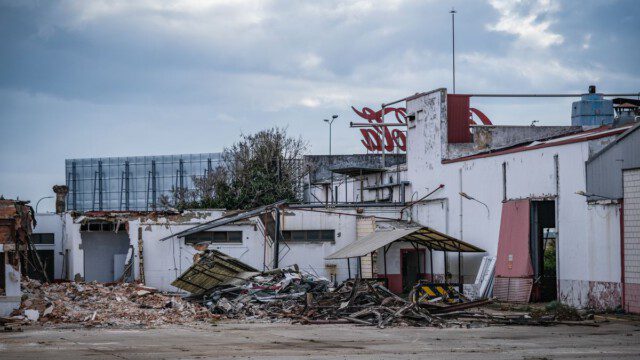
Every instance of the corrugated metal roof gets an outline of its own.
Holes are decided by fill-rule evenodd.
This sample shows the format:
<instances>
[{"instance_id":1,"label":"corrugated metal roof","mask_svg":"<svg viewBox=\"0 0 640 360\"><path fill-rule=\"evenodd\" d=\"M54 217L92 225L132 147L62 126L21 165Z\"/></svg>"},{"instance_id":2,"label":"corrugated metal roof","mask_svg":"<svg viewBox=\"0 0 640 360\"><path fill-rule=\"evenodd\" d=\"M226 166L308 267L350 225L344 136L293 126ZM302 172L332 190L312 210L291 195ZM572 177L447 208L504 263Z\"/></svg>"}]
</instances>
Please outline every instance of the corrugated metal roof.
<instances>
[{"instance_id":1,"label":"corrugated metal roof","mask_svg":"<svg viewBox=\"0 0 640 360\"><path fill-rule=\"evenodd\" d=\"M497 149L493 149L488 151L452 159L444 159L441 163L452 163L502 155L533 150L549 147L558 146L574 143L588 141L621 134L629 129L632 125L628 125L615 128L604 126L568 135L564 135L544 140L533 141L526 144L519 145L514 147L509 147Z\"/></svg>"},{"instance_id":2,"label":"corrugated metal roof","mask_svg":"<svg viewBox=\"0 0 640 360\"><path fill-rule=\"evenodd\" d=\"M286 204L286 201L283 200L278 202L249 210L231 214L200 224L186 230L170 235L159 240L160 241L164 241L173 237L180 238L193 234L208 230L252 217L257 216L267 211L270 211L276 207Z\"/></svg>"},{"instance_id":3,"label":"corrugated metal roof","mask_svg":"<svg viewBox=\"0 0 640 360\"><path fill-rule=\"evenodd\" d=\"M348 245L325 258L328 259L341 259L364 256L391 243L398 241L414 242L435 251L468 252L486 252L484 250L462 241L424 226L410 226L401 228L387 229L379 229L357 241Z\"/></svg>"},{"instance_id":4,"label":"corrugated metal roof","mask_svg":"<svg viewBox=\"0 0 640 360\"><path fill-rule=\"evenodd\" d=\"M258 270L234 258L216 250L209 250L207 253L203 254L199 260L190 267L171 284L176 287L187 291L197 295L205 292L216 286L230 284L235 280L240 279L245 279L251 276L258 274Z\"/></svg>"}]
</instances>

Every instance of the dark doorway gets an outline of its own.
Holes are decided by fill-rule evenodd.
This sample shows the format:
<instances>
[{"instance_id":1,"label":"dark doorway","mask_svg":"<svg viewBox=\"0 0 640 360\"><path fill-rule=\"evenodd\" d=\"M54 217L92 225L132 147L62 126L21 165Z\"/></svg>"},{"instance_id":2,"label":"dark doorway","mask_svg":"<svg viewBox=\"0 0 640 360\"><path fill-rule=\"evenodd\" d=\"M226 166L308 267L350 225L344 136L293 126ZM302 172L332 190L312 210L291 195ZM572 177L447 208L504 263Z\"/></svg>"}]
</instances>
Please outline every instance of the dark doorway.
<instances>
[{"instance_id":1,"label":"dark doorway","mask_svg":"<svg viewBox=\"0 0 640 360\"><path fill-rule=\"evenodd\" d=\"M421 277L424 272L424 266L425 252L422 248L418 251L414 249L401 249L401 268L403 293L407 293L411 291L413 287Z\"/></svg>"},{"instance_id":2,"label":"dark doorway","mask_svg":"<svg viewBox=\"0 0 640 360\"><path fill-rule=\"evenodd\" d=\"M542 302L556 300L557 296L556 277L556 241L555 220L555 201L531 201L531 208L530 217L531 221L530 232L530 245L531 261L533 269L534 281L532 295L532 300Z\"/></svg>"},{"instance_id":3,"label":"dark doorway","mask_svg":"<svg viewBox=\"0 0 640 360\"><path fill-rule=\"evenodd\" d=\"M51 281L54 279L54 250L35 250L42 264L48 279ZM44 282L45 279L42 273L36 269L35 265L30 262L22 261L22 272L28 276L29 278L38 280Z\"/></svg>"}]
</instances>

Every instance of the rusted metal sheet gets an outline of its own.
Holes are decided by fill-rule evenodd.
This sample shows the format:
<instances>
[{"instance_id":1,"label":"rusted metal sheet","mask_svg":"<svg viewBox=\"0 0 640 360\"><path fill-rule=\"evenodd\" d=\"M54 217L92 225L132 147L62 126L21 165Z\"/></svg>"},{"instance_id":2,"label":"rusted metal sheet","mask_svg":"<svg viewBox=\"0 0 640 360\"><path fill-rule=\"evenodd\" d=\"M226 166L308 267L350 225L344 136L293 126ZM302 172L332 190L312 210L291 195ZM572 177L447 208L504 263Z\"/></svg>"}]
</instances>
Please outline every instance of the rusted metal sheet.
<instances>
[{"instance_id":1,"label":"rusted metal sheet","mask_svg":"<svg viewBox=\"0 0 640 360\"><path fill-rule=\"evenodd\" d=\"M494 285L494 297L502 301L515 302L529 302L533 281L533 268L531 263L530 248L530 199L522 199L503 203L499 239Z\"/></svg>"},{"instance_id":2,"label":"rusted metal sheet","mask_svg":"<svg viewBox=\"0 0 640 360\"><path fill-rule=\"evenodd\" d=\"M448 143L467 143L471 142L470 123L469 96L465 95L459 95L447 94L447 114L448 120L447 125Z\"/></svg>"},{"instance_id":3,"label":"rusted metal sheet","mask_svg":"<svg viewBox=\"0 0 640 360\"><path fill-rule=\"evenodd\" d=\"M530 278L497 277L494 279L494 285L493 296L497 299L501 301L521 303L526 303L529 301L534 279Z\"/></svg>"},{"instance_id":4,"label":"rusted metal sheet","mask_svg":"<svg viewBox=\"0 0 640 360\"><path fill-rule=\"evenodd\" d=\"M496 277L524 277L533 276L533 270L531 262L529 239L530 235L530 199L521 199L503 203L501 219L496 269Z\"/></svg>"}]
</instances>

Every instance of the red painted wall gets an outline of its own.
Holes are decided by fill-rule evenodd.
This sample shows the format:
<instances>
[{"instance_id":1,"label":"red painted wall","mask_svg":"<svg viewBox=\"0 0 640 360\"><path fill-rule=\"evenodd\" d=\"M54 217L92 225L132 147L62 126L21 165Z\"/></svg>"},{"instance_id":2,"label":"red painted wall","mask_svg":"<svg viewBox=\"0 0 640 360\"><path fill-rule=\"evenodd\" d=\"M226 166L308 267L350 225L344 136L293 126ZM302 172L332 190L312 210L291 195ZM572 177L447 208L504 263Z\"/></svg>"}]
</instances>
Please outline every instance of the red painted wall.
<instances>
[{"instance_id":1,"label":"red painted wall","mask_svg":"<svg viewBox=\"0 0 640 360\"><path fill-rule=\"evenodd\" d=\"M471 142L470 123L469 96L465 95L459 95L447 94L447 127L448 143L467 143Z\"/></svg>"}]
</instances>

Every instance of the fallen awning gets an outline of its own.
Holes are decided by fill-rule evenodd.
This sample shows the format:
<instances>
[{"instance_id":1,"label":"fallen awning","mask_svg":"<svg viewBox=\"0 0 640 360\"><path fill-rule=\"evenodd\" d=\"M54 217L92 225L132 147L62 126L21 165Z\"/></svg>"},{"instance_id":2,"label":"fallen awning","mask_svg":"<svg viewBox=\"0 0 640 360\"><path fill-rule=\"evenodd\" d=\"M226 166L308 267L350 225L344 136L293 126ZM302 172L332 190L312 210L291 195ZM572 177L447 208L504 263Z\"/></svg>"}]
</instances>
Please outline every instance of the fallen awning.
<instances>
[{"instance_id":1,"label":"fallen awning","mask_svg":"<svg viewBox=\"0 0 640 360\"><path fill-rule=\"evenodd\" d=\"M410 226L406 227L389 229L379 229L357 241L348 245L325 258L326 259L341 259L359 257L369 254L376 250L394 242L409 242L423 246L434 251L465 252L486 252L485 250L432 229L424 226Z\"/></svg>"},{"instance_id":2,"label":"fallen awning","mask_svg":"<svg viewBox=\"0 0 640 360\"><path fill-rule=\"evenodd\" d=\"M246 279L254 275L258 274L258 270L244 263L239 260L216 250L208 250L199 260L190 267L171 284L176 287L197 295L205 292L216 286L231 284L236 280Z\"/></svg>"}]
</instances>

